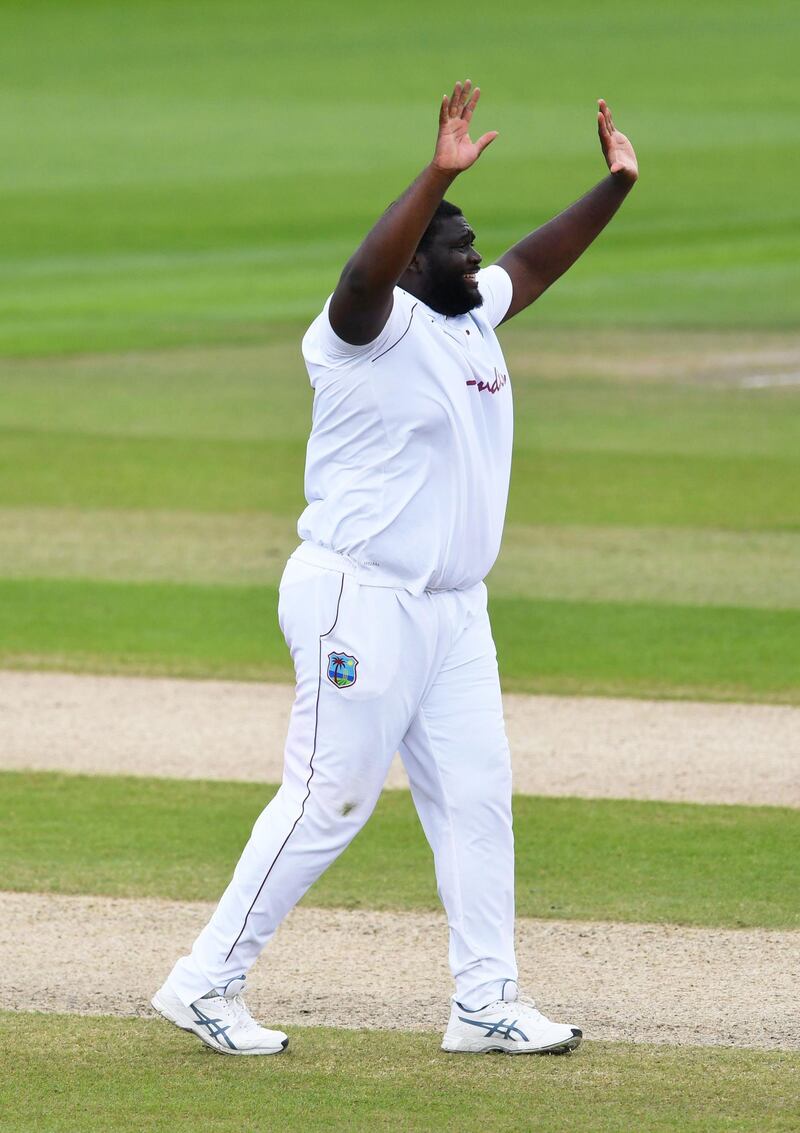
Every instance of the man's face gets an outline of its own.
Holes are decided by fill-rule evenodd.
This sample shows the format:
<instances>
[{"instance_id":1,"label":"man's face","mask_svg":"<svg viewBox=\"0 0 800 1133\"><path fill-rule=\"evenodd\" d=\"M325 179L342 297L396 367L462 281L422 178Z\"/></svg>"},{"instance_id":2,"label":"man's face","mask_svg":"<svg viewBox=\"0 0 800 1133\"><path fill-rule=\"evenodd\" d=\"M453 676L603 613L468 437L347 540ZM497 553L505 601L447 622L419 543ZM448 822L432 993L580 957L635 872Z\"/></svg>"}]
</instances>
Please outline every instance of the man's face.
<instances>
[{"instance_id":1,"label":"man's face","mask_svg":"<svg viewBox=\"0 0 800 1133\"><path fill-rule=\"evenodd\" d=\"M483 300L478 289L476 274L482 258L474 247L475 235L464 216L445 217L436 228L432 242L418 257L423 276L425 296L424 301L435 310L450 316L460 315L480 306Z\"/></svg>"}]
</instances>

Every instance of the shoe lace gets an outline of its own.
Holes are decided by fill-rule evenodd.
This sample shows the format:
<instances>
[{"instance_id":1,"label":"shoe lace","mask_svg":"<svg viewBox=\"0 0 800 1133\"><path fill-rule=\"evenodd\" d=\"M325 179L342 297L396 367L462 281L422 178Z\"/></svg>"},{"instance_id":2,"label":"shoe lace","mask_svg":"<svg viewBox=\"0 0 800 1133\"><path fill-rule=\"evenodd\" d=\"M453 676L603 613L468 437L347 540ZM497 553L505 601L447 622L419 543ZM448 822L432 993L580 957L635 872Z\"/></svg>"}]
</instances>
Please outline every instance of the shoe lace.
<instances>
[{"instance_id":1,"label":"shoe lace","mask_svg":"<svg viewBox=\"0 0 800 1133\"><path fill-rule=\"evenodd\" d=\"M260 1026L252 1016L249 1011L244 1001L242 996L237 994L228 1001L234 1012L237 1023L243 1031L248 1031L261 1030Z\"/></svg>"},{"instance_id":2,"label":"shoe lace","mask_svg":"<svg viewBox=\"0 0 800 1133\"><path fill-rule=\"evenodd\" d=\"M544 1018L536 1005L535 1001L531 997L518 995L517 999L512 1001L507 1001L506 1006L510 1008L516 1007L522 1014L533 1020L538 1021Z\"/></svg>"}]
</instances>

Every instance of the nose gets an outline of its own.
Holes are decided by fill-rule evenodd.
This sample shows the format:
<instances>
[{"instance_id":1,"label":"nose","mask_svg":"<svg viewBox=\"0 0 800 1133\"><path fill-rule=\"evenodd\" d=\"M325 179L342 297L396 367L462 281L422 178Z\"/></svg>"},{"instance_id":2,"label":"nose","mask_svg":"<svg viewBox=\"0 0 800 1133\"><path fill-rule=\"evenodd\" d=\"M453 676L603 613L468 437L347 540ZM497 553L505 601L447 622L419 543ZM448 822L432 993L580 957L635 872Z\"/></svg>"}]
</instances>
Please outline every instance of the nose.
<instances>
[{"instance_id":1,"label":"nose","mask_svg":"<svg viewBox=\"0 0 800 1133\"><path fill-rule=\"evenodd\" d=\"M482 261L482 257L473 246L469 252L469 256L470 262L478 266Z\"/></svg>"}]
</instances>

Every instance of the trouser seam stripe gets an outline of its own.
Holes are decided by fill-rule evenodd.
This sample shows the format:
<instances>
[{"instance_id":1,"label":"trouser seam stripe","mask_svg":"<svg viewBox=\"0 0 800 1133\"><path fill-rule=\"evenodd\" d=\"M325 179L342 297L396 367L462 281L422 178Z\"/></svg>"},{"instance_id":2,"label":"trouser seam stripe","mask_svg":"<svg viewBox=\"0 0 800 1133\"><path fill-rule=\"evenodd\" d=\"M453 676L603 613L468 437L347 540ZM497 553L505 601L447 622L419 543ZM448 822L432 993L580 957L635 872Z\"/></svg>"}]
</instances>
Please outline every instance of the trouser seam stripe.
<instances>
[{"instance_id":1,"label":"trouser seam stripe","mask_svg":"<svg viewBox=\"0 0 800 1133\"><path fill-rule=\"evenodd\" d=\"M315 722L312 748L309 764L309 774L306 785L306 793L301 804L300 812L272 861L245 916L242 926L227 955L225 962L227 963L244 932L250 915L263 890L266 883L280 856L304 814L306 805L311 792L311 783L314 773L314 758L316 753L319 718L319 707L322 679L322 642L333 632L337 624L346 574L342 573L334 620L330 628L324 633L319 635L318 684L315 708Z\"/></svg>"}]
</instances>

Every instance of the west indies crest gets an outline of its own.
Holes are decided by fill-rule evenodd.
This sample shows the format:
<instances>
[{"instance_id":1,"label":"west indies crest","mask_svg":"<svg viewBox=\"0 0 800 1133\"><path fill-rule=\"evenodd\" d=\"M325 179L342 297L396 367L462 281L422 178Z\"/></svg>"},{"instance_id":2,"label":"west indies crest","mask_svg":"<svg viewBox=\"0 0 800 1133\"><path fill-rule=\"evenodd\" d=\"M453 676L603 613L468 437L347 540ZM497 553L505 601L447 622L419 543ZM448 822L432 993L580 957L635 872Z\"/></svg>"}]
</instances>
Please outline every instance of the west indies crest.
<instances>
[{"instance_id":1,"label":"west indies crest","mask_svg":"<svg viewBox=\"0 0 800 1133\"><path fill-rule=\"evenodd\" d=\"M343 653L333 652L328 655L328 664L327 675L329 680L338 688L342 689L352 686L356 681L358 660L353 656Z\"/></svg>"}]
</instances>

